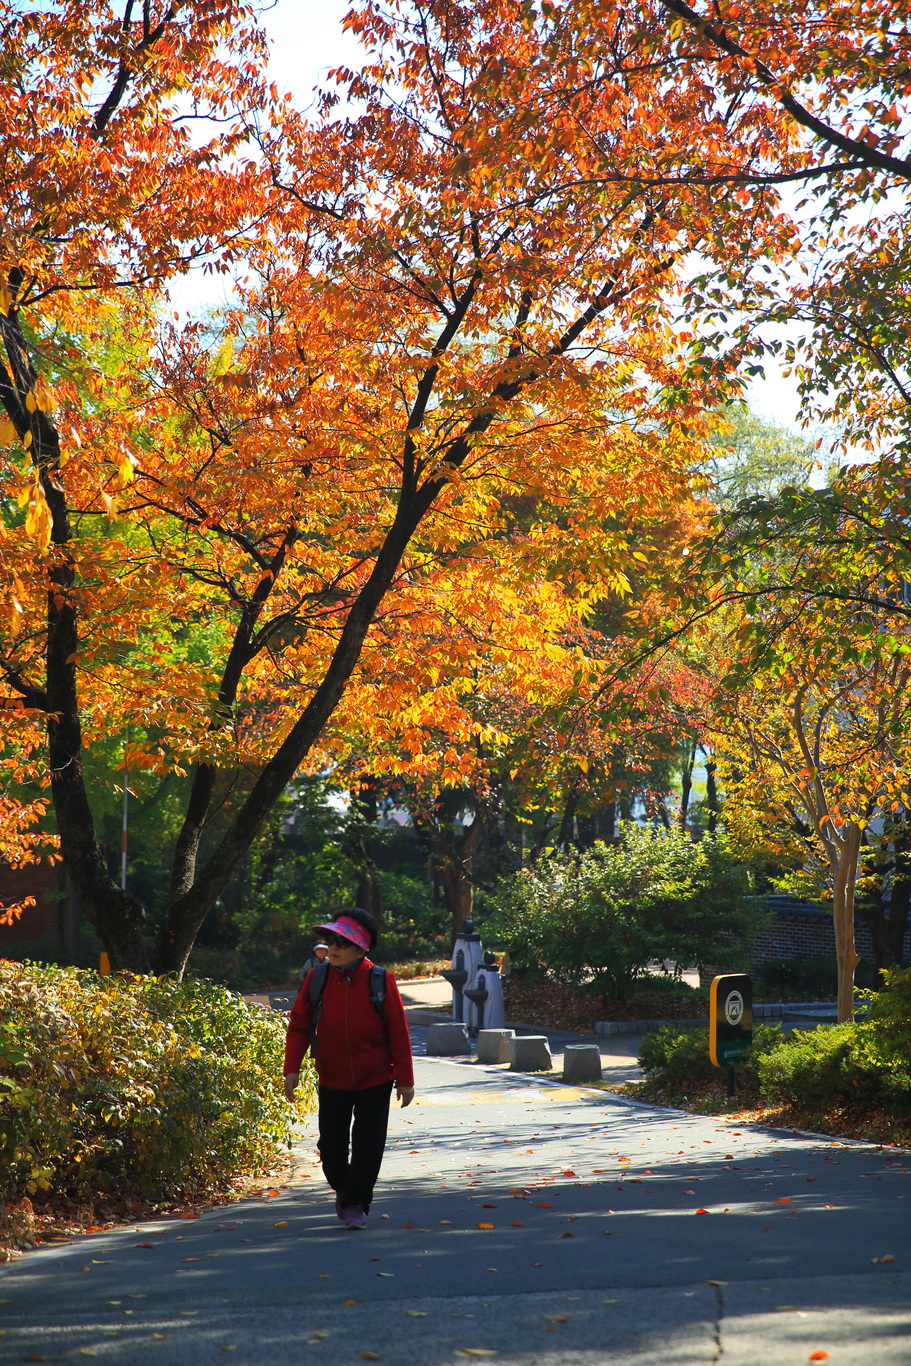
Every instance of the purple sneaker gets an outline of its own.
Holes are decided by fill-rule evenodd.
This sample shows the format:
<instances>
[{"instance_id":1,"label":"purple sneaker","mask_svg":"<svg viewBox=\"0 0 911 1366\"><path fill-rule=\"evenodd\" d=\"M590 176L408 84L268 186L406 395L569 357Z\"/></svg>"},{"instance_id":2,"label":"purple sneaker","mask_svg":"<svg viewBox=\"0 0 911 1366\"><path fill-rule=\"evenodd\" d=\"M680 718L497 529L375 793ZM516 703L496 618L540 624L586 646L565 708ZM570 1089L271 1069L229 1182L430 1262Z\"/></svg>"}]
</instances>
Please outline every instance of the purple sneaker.
<instances>
[{"instance_id":1,"label":"purple sneaker","mask_svg":"<svg viewBox=\"0 0 911 1366\"><path fill-rule=\"evenodd\" d=\"M357 1229L362 1230L366 1228L367 1222L367 1215L362 1205L356 1204L344 1209L342 1217L343 1217L346 1229Z\"/></svg>"}]
</instances>

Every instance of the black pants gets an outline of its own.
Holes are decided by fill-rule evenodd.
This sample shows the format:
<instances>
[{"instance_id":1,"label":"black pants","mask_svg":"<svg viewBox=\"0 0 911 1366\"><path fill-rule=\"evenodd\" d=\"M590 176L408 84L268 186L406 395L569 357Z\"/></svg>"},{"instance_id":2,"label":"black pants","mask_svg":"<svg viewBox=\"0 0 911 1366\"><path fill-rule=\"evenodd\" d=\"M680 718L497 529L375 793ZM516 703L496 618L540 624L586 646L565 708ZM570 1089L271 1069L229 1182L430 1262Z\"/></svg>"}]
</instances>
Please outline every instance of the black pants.
<instances>
[{"instance_id":1,"label":"black pants","mask_svg":"<svg viewBox=\"0 0 911 1366\"><path fill-rule=\"evenodd\" d=\"M342 1091L319 1086L318 1145L322 1167L327 1181L341 1198L343 1205L359 1204L368 1210L382 1162L387 1132L392 1082L356 1091Z\"/></svg>"}]
</instances>

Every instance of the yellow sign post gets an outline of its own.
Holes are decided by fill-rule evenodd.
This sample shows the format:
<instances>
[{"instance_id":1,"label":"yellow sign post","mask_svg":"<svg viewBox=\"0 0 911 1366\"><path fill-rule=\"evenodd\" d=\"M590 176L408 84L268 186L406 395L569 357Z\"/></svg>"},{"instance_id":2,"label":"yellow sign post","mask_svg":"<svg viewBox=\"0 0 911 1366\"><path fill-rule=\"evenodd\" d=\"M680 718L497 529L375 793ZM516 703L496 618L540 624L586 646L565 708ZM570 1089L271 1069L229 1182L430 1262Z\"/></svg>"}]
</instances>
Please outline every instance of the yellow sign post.
<instances>
[{"instance_id":1,"label":"yellow sign post","mask_svg":"<svg viewBox=\"0 0 911 1366\"><path fill-rule=\"evenodd\" d=\"M752 1042L752 980L747 974L726 974L714 977L710 989L710 1031L709 1044L710 1058L713 1065L728 1068L728 1096L734 1095L734 1065L743 1055Z\"/></svg>"}]
</instances>

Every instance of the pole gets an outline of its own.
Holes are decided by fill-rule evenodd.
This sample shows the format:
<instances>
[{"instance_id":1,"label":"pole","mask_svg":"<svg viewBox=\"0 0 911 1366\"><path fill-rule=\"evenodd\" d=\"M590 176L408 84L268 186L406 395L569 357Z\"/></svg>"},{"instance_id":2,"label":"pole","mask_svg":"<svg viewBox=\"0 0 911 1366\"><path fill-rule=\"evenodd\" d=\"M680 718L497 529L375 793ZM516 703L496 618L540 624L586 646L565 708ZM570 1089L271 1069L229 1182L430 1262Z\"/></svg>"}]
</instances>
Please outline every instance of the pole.
<instances>
[{"instance_id":1,"label":"pole","mask_svg":"<svg viewBox=\"0 0 911 1366\"><path fill-rule=\"evenodd\" d=\"M123 780L122 821L121 877L120 882L121 888L125 891L127 883L128 817L128 793L129 775L128 760L129 728L126 732L124 751Z\"/></svg>"}]
</instances>

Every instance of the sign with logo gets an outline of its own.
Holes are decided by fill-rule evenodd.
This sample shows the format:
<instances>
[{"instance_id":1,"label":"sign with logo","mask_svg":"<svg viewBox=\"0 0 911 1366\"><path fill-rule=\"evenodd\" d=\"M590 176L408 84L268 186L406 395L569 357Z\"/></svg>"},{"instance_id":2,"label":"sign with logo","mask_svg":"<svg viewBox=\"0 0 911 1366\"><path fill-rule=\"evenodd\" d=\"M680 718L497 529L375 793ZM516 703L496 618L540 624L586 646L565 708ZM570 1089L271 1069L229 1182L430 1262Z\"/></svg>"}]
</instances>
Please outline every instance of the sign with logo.
<instances>
[{"instance_id":1,"label":"sign with logo","mask_svg":"<svg viewBox=\"0 0 911 1366\"><path fill-rule=\"evenodd\" d=\"M709 1048L711 1061L715 1066L728 1067L737 1063L752 1041L752 979L746 974L728 974L714 977L710 990L710 1039Z\"/></svg>"}]
</instances>

